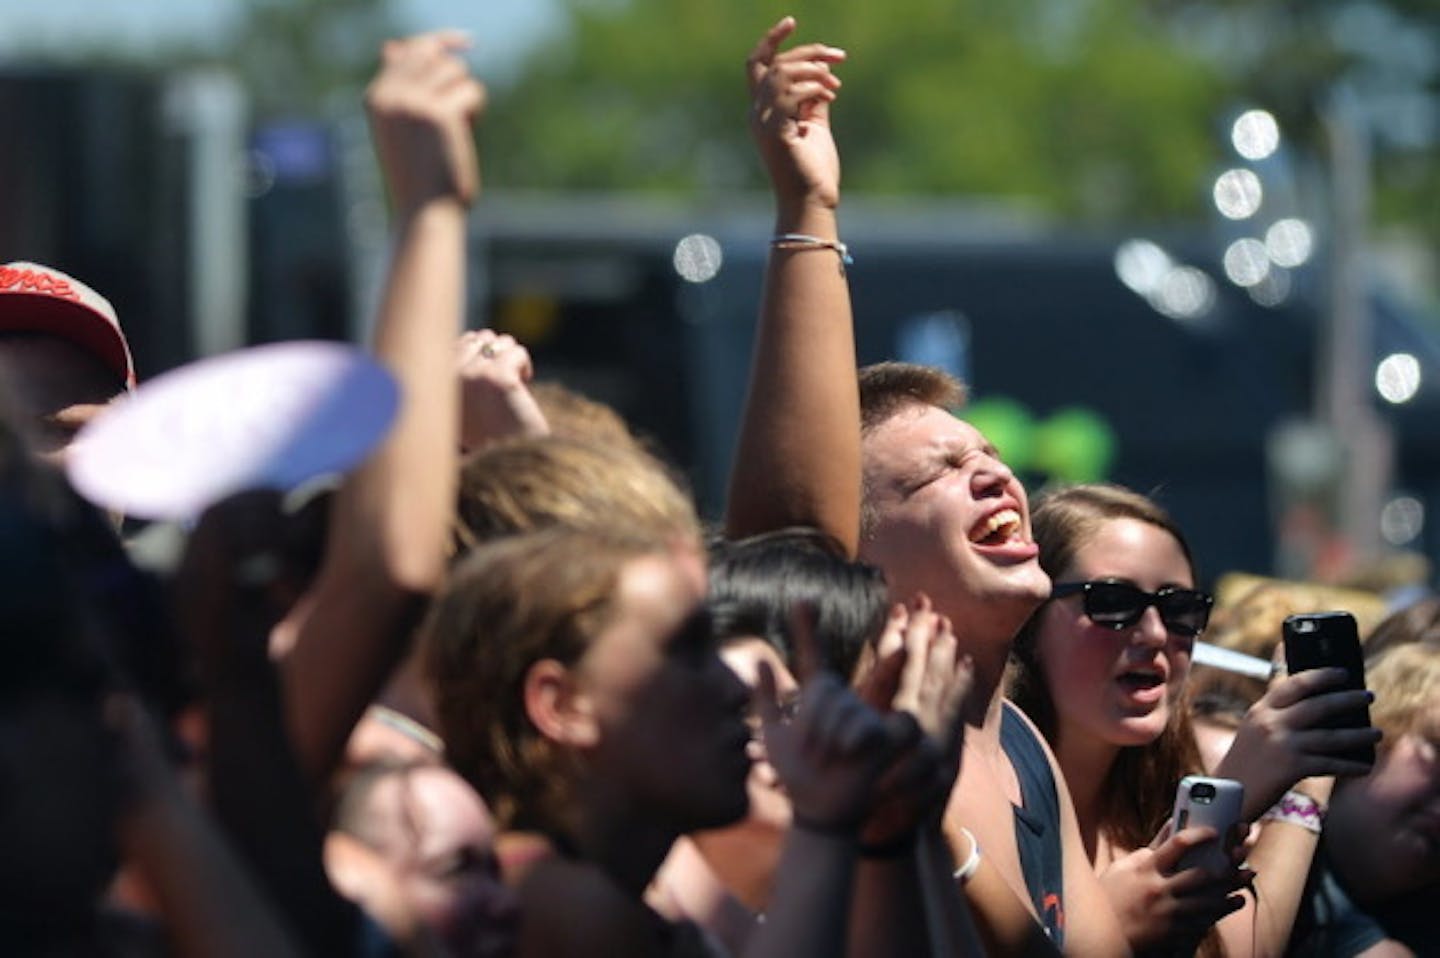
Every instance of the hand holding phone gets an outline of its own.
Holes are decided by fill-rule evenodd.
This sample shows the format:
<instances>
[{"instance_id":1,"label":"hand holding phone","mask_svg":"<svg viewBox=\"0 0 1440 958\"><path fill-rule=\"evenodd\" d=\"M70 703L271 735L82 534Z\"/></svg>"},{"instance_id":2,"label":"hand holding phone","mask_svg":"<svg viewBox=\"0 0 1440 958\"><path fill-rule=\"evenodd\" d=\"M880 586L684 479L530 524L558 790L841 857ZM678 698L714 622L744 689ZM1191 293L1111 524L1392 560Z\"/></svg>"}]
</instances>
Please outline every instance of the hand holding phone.
<instances>
[{"instance_id":1,"label":"hand holding phone","mask_svg":"<svg viewBox=\"0 0 1440 958\"><path fill-rule=\"evenodd\" d=\"M1288 672L1293 673L1322 668L1339 668L1345 671L1347 677L1342 689L1365 690L1364 658L1354 617L1346 611L1293 615L1284 620L1282 632ZM1361 704L1329 715L1318 723L1318 727L1332 729L1363 729L1371 726L1368 706ZM1371 765L1375 762L1374 744L1365 744L1342 753L1340 757Z\"/></svg>"},{"instance_id":2,"label":"hand holding phone","mask_svg":"<svg viewBox=\"0 0 1440 958\"><path fill-rule=\"evenodd\" d=\"M1235 868L1230 853L1230 842L1236 825L1240 822L1245 789L1240 782L1232 779L1192 775L1183 778L1177 787L1172 819L1174 833L1192 827L1211 827L1217 831L1219 837L1185 852L1176 868L1177 872L1198 866L1215 875L1225 875Z\"/></svg>"}]
</instances>

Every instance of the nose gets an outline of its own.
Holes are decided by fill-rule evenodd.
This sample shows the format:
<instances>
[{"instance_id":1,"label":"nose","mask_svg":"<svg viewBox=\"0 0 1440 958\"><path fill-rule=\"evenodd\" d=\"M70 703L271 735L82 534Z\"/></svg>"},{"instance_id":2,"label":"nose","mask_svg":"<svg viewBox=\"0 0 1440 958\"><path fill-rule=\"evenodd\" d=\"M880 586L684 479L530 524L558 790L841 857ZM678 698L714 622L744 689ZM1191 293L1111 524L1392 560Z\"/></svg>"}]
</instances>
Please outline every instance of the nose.
<instances>
[{"instance_id":1,"label":"nose","mask_svg":"<svg viewBox=\"0 0 1440 958\"><path fill-rule=\"evenodd\" d=\"M978 497L1003 493L1014 479L1014 473L998 456L991 454L984 456L972 476L972 487Z\"/></svg>"},{"instance_id":2,"label":"nose","mask_svg":"<svg viewBox=\"0 0 1440 958\"><path fill-rule=\"evenodd\" d=\"M1132 628L1131 633L1131 644L1147 648L1163 648L1167 643L1169 634L1155 606L1151 605L1146 607L1140 618Z\"/></svg>"}]
</instances>

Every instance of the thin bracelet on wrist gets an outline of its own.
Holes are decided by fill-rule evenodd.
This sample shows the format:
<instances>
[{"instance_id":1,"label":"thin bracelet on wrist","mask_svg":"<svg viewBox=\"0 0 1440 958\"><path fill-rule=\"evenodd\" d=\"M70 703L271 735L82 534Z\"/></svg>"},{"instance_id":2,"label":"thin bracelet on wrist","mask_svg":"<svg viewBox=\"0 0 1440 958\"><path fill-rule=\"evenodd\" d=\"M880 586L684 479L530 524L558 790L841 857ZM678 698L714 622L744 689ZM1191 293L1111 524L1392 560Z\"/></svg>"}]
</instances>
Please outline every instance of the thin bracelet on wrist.
<instances>
[{"instance_id":1,"label":"thin bracelet on wrist","mask_svg":"<svg viewBox=\"0 0 1440 958\"><path fill-rule=\"evenodd\" d=\"M968 883L977 871L981 862L981 854L978 842L972 832L963 826L958 829L970 841L970 852L966 859L953 873L953 879L962 885Z\"/></svg>"},{"instance_id":2,"label":"thin bracelet on wrist","mask_svg":"<svg viewBox=\"0 0 1440 958\"><path fill-rule=\"evenodd\" d=\"M834 251L840 257L842 272L846 266L853 265L853 259L846 244L837 240L828 240L814 235L799 233L780 233L771 238L771 246L778 249L793 250L809 250L828 249Z\"/></svg>"}]
</instances>

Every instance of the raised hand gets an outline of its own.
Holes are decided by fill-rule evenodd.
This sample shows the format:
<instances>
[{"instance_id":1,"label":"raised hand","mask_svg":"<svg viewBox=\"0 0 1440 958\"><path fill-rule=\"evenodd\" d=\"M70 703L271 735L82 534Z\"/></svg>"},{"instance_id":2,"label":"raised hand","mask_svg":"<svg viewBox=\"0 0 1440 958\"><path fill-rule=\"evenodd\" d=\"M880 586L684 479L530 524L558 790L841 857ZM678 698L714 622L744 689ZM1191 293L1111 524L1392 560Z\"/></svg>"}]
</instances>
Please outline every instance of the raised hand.
<instances>
[{"instance_id":1,"label":"raised hand","mask_svg":"<svg viewBox=\"0 0 1440 958\"><path fill-rule=\"evenodd\" d=\"M1370 701L1369 691L1342 689L1347 677L1343 669L1333 668L1300 672L1274 681L1266 694L1247 711L1230 748L1213 774L1240 780L1245 786L1244 820L1253 821L1303 777L1361 775L1371 771L1368 764L1344 756L1347 751L1380 740L1379 729L1324 729L1324 721Z\"/></svg>"},{"instance_id":2,"label":"raised hand","mask_svg":"<svg viewBox=\"0 0 1440 958\"><path fill-rule=\"evenodd\" d=\"M820 659L813 631L813 609L800 607L792 617L791 633L797 652L797 671L802 681L798 708L792 720L786 721L778 702L774 674L765 662L760 664L756 694L767 757L778 773L791 799L795 823L824 831L857 832L875 799L875 784L884 769L919 738L918 727L905 716L882 716L856 696L839 678L817 667Z\"/></svg>"},{"instance_id":3,"label":"raised hand","mask_svg":"<svg viewBox=\"0 0 1440 958\"><path fill-rule=\"evenodd\" d=\"M456 357L461 389L461 446L470 452L487 442L506 437L546 435L550 433L549 425L528 387L534 372L528 350L511 336L483 329L464 332L456 342Z\"/></svg>"},{"instance_id":4,"label":"raised hand","mask_svg":"<svg viewBox=\"0 0 1440 958\"><path fill-rule=\"evenodd\" d=\"M786 16L761 37L745 63L752 101L750 127L780 204L809 202L833 210L839 203L840 162L829 124L829 105L835 100L840 84L831 67L845 60L845 51L814 42L781 52L778 47L796 31L795 18Z\"/></svg>"},{"instance_id":5,"label":"raised hand","mask_svg":"<svg viewBox=\"0 0 1440 958\"><path fill-rule=\"evenodd\" d=\"M908 606L896 605L877 644L877 664L862 681L860 695L880 711L911 715L922 733L916 744L889 769L877 789L877 802L866 824L863 839L867 846L882 847L901 840L928 819L939 820L959 773L968 698L973 684L973 664L968 656L960 657L950 620L935 612L927 596L920 594Z\"/></svg>"},{"instance_id":6,"label":"raised hand","mask_svg":"<svg viewBox=\"0 0 1440 958\"><path fill-rule=\"evenodd\" d=\"M479 192L479 173L471 124L485 103L485 88L471 76L467 64L458 54L468 45L464 35L451 30L386 42L382 50L382 68L367 89L365 99L375 145L395 209L401 213L413 211L433 199L452 199L468 206Z\"/></svg>"},{"instance_id":7,"label":"raised hand","mask_svg":"<svg viewBox=\"0 0 1440 958\"><path fill-rule=\"evenodd\" d=\"M1168 823L1150 847L1138 849L1113 861L1100 877L1128 940L1138 953L1188 953L1180 945L1192 947L1218 919L1244 906L1243 898L1237 893L1252 877L1248 870L1236 869L1226 875L1215 876L1200 868L1175 871L1186 852L1218 838L1215 829L1206 827L1188 828L1170 835Z\"/></svg>"}]
</instances>

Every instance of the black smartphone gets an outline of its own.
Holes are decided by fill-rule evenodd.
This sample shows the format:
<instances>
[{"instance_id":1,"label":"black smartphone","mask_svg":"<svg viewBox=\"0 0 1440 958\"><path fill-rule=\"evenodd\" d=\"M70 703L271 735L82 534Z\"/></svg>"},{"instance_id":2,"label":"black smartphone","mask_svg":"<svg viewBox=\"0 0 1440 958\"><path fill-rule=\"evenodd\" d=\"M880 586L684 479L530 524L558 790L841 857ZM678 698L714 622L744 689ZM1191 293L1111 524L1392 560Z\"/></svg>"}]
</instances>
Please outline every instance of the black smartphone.
<instances>
[{"instance_id":1,"label":"black smartphone","mask_svg":"<svg viewBox=\"0 0 1440 958\"><path fill-rule=\"evenodd\" d=\"M1344 688L1365 690L1364 658L1354 617L1343 611L1292 615L1284 620L1282 633L1284 642L1287 670L1292 673L1319 668L1337 667L1345 670L1347 678ZM1371 727L1368 705L1363 704L1325 719L1321 727L1342 729ZM1345 752L1345 757L1372 765L1376 759L1373 743Z\"/></svg>"}]
</instances>

